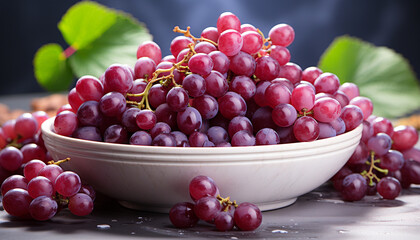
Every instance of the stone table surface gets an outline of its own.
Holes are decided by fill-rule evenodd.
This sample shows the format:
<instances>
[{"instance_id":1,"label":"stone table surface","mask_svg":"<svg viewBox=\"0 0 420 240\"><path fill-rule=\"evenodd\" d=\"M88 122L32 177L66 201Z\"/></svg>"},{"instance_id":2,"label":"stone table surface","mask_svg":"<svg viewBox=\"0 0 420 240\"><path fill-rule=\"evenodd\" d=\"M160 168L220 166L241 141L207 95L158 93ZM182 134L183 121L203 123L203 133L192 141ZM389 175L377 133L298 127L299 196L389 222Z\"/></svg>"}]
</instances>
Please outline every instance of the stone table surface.
<instances>
[{"instance_id":1,"label":"stone table surface","mask_svg":"<svg viewBox=\"0 0 420 240\"><path fill-rule=\"evenodd\" d=\"M100 195L95 203L95 209L91 215L84 217L73 216L68 210L63 210L51 220L44 222L16 219L8 215L4 210L0 210L0 240L7 240L27 239L36 240L61 239L59 240L76 239L104 240L109 239L133 239L133 237L145 239L190 238L249 239L269 239L273 238L292 239L420 239L420 187L415 186L408 190L404 190L396 200L384 200L377 196L367 196L362 201L354 202L345 202L341 200L339 195L328 183L302 196L293 204L287 207L263 213L263 223L257 230L250 232L235 231L225 232L219 232L209 224L202 222L196 227L188 229L177 229L172 226L167 214L134 211L120 206L116 201Z\"/></svg>"}]
</instances>

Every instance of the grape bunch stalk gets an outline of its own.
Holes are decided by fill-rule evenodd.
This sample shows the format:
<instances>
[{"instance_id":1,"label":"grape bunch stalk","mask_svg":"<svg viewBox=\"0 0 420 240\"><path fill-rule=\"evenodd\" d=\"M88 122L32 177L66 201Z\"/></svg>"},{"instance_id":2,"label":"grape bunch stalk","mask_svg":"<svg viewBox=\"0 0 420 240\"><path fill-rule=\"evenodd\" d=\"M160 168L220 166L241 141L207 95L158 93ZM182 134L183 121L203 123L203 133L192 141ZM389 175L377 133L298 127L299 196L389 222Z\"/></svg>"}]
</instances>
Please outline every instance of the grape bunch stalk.
<instances>
[{"instance_id":1,"label":"grape bunch stalk","mask_svg":"<svg viewBox=\"0 0 420 240\"><path fill-rule=\"evenodd\" d=\"M193 178L189 185L189 192L191 197L194 202L183 202L175 204L170 210L169 215L170 220L175 227L180 228L188 228L196 226L199 220L202 220L212 224L220 231L228 231L233 230L236 226L239 230L246 231L252 231L258 228L262 222L262 215L260 209L255 205L251 203L245 202L238 205L235 200L232 202L229 197L225 198L220 196L218 187L216 185L213 179L207 176L200 175Z\"/></svg>"}]
</instances>

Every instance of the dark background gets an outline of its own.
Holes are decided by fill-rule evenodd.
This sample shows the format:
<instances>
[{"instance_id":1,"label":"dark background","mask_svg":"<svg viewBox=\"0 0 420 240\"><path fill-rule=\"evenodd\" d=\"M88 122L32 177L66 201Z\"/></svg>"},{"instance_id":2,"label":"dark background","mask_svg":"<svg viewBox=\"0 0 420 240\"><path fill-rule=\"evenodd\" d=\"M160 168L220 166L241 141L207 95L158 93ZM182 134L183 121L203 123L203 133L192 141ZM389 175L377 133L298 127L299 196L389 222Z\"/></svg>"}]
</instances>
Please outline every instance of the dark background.
<instances>
[{"instance_id":1,"label":"dark background","mask_svg":"<svg viewBox=\"0 0 420 240\"><path fill-rule=\"evenodd\" d=\"M230 11L239 17L242 23L250 23L259 28L266 36L271 27L279 23L286 23L292 26L296 32L295 40L289 47L292 57L291 61L300 65L303 69L309 66L317 65L319 58L334 38L345 34L363 39L376 45L390 47L408 59L412 65L417 76L420 72L420 53L418 45L420 41L420 29L418 25L420 21L420 1L404 1L355 0L351 1L339 0L276 1L272 0L244 1L225 0L197 1L176 0L170 1L138 1L134 0L118 1L99 0L98 2L110 7L128 12L147 26L154 39L161 47L164 56L169 54L169 43L177 35L171 31L176 24L183 28L191 26L193 34L198 36L205 27L216 25L217 18L223 11ZM0 41L1 50L0 67L0 95L35 92L44 91L35 80L32 63L35 52L43 45L49 43L59 43L64 49L68 47L58 30L57 25L66 10L78 1L41 0L37 1L24 0L2 1L0 8L0 21L2 25Z\"/></svg>"}]
</instances>

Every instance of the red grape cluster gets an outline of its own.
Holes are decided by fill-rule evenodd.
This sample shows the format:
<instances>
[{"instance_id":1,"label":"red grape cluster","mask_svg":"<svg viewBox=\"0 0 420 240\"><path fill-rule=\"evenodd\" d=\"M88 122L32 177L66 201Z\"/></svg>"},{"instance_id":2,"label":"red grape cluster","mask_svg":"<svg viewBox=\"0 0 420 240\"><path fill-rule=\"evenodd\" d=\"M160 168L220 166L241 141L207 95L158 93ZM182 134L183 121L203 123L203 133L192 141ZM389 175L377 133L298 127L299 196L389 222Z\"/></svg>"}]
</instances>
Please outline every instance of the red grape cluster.
<instances>
[{"instance_id":1,"label":"red grape cluster","mask_svg":"<svg viewBox=\"0 0 420 240\"><path fill-rule=\"evenodd\" d=\"M76 173L69 171L64 171L58 164L63 161L46 165L43 161L34 159L26 163L23 169L23 175L13 175L4 180L1 186L1 192L3 196L3 208L12 216L24 218L32 218L39 221L44 221L52 218L58 211L67 206L71 213L80 216L84 216L90 214L93 209L93 202L96 194L92 187L81 183L81 179Z\"/></svg>"},{"instance_id":2,"label":"red grape cluster","mask_svg":"<svg viewBox=\"0 0 420 240\"><path fill-rule=\"evenodd\" d=\"M21 172L25 164L31 160L36 159L40 160L46 163L52 159L45 147L42 137L42 133L40 129L42 123L50 117L43 111L38 111L33 113L24 113L15 119L6 121L0 128L0 182L2 182L8 177L13 174Z\"/></svg>"},{"instance_id":3,"label":"red grape cluster","mask_svg":"<svg viewBox=\"0 0 420 240\"><path fill-rule=\"evenodd\" d=\"M331 73L323 73L319 68L309 67L303 71L297 64L290 62L290 53L287 47L294 41L294 29L286 24L278 24L271 29L267 38L256 28L249 24L242 24L234 14L227 12L220 15L217 21L217 27L209 27L203 30L199 38L193 36L188 27L185 31L176 26L174 31L184 35L173 38L170 47L171 55L162 58L161 48L155 43L148 41L141 44L137 51L137 60L133 68L127 65L113 64L98 78L91 76L82 76L68 95L70 105L55 118L54 131L59 134L89 140L140 145L190 147L220 147L261 145L308 141L330 137L349 131L361 124L363 119L361 110L355 101L350 103L350 99L359 95L357 87L353 84L340 84L338 77ZM370 100L362 98L361 102L371 104Z\"/></svg>"},{"instance_id":4,"label":"red grape cluster","mask_svg":"<svg viewBox=\"0 0 420 240\"><path fill-rule=\"evenodd\" d=\"M95 192L91 186L81 183L80 177L74 172L65 171L58 165L61 161L54 163L46 148L45 148L40 129L41 124L50 117L43 111L31 113L24 113L16 119L5 122L0 129L0 173L1 193L3 197L2 202L4 208L10 215L22 218L32 218L36 220L42 221L50 219L63 207L67 206L73 214L81 216L89 214L93 208L93 201L95 197Z\"/></svg>"},{"instance_id":5,"label":"red grape cluster","mask_svg":"<svg viewBox=\"0 0 420 240\"><path fill-rule=\"evenodd\" d=\"M175 227L180 228L187 228L195 226L200 219L209 223L214 224L219 231L228 231L234 229L235 225L239 230L246 231L251 231L257 229L262 222L262 215L260 210L256 205L245 202L238 205L234 200L233 202L228 198L224 198L220 197L218 188L212 178L205 176L197 176L191 180L189 187L189 192L194 203L188 202L183 202L175 204L171 209L169 213L170 220Z\"/></svg>"},{"instance_id":6,"label":"red grape cluster","mask_svg":"<svg viewBox=\"0 0 420 240\"><path fill-rule=\"evenodd\" d=\"M377 192L383 199L394 199L399 196L402 188L409 188L411 184L420 184L420 150L414 147L417 142L419 137L416 129L410 126L400 126L394 127L389 119L370 115L367 119L363 121L363 129L362 138L355 151L347 163L332 179L335 189L340 191L343 199L349 201L355 201L360 200L366 195L375 195Z\"/></svg>"},{"instance_id":7,"label":"red grape cluster","mask_svg":"<svg viewBox=\"0 0 420 240\"><path fill-rule=\"evenodd\" d=\"M293 42L295 34L293 28L286 24L279 24L272 27L266 38L262 32L251 24L242 24L234 14L226 12L219 16L215 27L204 28L199 38L192 36L189 26L185 31L176 26L173 31L183 34L174 38L170 45L171 55L162 57L161 48L155 43L150 41L142 43L137 50L137 60L133 67L117 64L111 65L101 77L85 76L78 80L75 88L70 91L68 99L70 104L55 118L54 129L59 134L90 140L141 145L189 147L217 147L248 146L310 141L332 137L350 131L363 123L363 138L349 162L333 179L338 190L342 192L345 200L359 200L368 192L378 192L385 198L392 199L399 195L400 183L404 187L420 182L419 150L413 147L418 139L417 131L408 125L394 128L388 119L372 116L373 105L370 99L360 95L357 85L350 83L341 84L337 76L314 67L309 67L303 70L296 64L290 61L291 55L287 47Z\"/></svg>"}]
</instances>

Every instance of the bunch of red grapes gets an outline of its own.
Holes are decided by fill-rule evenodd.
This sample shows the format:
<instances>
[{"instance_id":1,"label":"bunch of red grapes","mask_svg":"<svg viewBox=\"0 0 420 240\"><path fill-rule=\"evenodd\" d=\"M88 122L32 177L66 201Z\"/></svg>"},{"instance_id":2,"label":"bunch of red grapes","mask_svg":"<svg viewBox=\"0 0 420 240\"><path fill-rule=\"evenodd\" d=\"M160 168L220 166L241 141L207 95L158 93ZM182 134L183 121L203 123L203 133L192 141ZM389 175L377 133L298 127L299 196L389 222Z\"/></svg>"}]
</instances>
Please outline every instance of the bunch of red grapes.
<instances>
[{"instance_id":1,"label":"bunch of red grapes","mask_svg":"<svg viewBox=\"0 0 420 240\"><path fill-rule=\"evenodd\" d=\"M51 219L57 212L66 207L74 214L80 216L88 215L93 209L93 201L95 198L95 192L91 186L82 183L80 178L76 173L69 171L64 171L59 164L70 159L54 162L45 147L40 129L41 124L50 117L43 111L31 113L24 113L16 119L7 121L0 129L0 146L2 149L0 152L0 176L2 200L3 208L12 216L23 218L30 218L41 221Z\"/></svg>"},{"instance_id":2,"label":"bunch of red grapes","mask_svg":"<svg viewBox=\"0 0 420 240\"><path fill-rule=\"evenodd\" d=\"M215 225L216 228L220 231L228 231L234 229L235 226L242 231L251 231L257 229L262 222L262 215L260 209L255 205L251 203L245 202L238 205L235 201L232 202L229 197L227 198L222 198L219 194L219 190L214 181L214 180L206 176L197 176L191 180L189 187L189 192L194 203L188 202L183 202L175 204L171 209L169 213L170 220L175 227L180 228L187 228L195 226L199 220L202 220Z\"/></svg>"}]
</instances>

